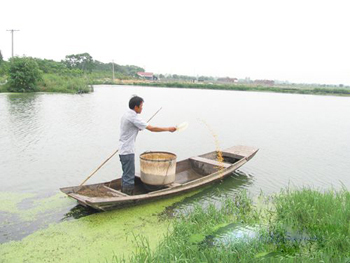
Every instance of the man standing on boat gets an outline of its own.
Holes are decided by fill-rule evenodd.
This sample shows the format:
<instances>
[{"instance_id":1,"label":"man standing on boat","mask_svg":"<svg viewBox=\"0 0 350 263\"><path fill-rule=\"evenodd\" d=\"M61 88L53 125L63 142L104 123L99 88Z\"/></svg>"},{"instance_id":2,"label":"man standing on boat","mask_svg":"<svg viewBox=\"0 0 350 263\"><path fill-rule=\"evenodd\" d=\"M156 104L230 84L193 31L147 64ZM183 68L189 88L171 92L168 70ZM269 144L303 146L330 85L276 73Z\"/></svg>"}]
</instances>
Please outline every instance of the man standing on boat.
<instances>
[{"instance_id":1,"label":"man standing on boat","mask_svg":"<svg viewBox=\"0 0 350 263\"><path fill-rule=\"evenodd\" d=\"M122 116L121 121L120 131L119 148L119 155L122 166L123 173L122 178L122 192L132 196L134 188L135 168L135 142L139 131L146 129L152 132L166 132L164 131L172 132L176 131L176 127L155 127L150 125L146 122L140 118L138 114L141 114L143 108L143 104L144 100L140 97L134 95L129 102L129 110Z\"/></svg>"}]
</instances>

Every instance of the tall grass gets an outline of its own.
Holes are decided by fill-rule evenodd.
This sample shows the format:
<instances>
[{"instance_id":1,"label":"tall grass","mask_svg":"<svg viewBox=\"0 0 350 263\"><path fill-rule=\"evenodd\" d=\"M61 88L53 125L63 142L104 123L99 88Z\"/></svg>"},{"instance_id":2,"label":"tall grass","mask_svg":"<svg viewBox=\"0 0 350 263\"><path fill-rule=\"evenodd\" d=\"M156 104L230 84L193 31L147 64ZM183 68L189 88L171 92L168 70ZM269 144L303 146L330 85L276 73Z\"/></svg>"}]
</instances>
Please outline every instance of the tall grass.
<instances>
[{"instance_id":1,"label":"tall grass","mask_svg":"<svg viewBox=\"0 0 350 263\"><path fill-rule=\"evenodd\" d=\"M344 255L350 257L350 193L344 189L339 191L330 190L322 193L309 189L305 189L302 191L295 191L285 190L276 200L276 212L277 216L275 225L272 227L281 228L284 226L288 226L294 229L300 233L305 232L313 241L312 251L321 251L331 256Z\"/></svg>"},{"instance_id":2,"label":"tall grass","mask_svg":"<svg viewBox=\"0 0 350 263\"><path fill-rule=\"evenodd\" d=\"M300 190L284 190L278 195L273 198L265 198L273 205L262 208L255 205L244 191L232 199L228 198L223 201L222 207L218 208L212 205L207 208L197 207L188 214L184 214L175 220L171 229L159 245L156 250L152 251L146 239L141 236L136 237L137 251L129 258L116 258L115 262L264 262L350 262L350 193L344 189L337 192L333 190L322 192L305 188ZM227 243L223 245L214 245L206 242L225 226L233 223L244 225L257 226L257 238L247 241Z\"/></svg>"},{"instance_id":3,"label":"tall grass","mask_svg":"<svg viewBox=\"0 0 350 263\"><path fill-rule=\"evenodd\" d=\"M39 91L46 92L72 93L87 93L91 91L91 88L89 84L90 80L89 79L82 76L57 75L55 74L45 74L42 81L39 85Z\"/></svg>"}]
</instances>

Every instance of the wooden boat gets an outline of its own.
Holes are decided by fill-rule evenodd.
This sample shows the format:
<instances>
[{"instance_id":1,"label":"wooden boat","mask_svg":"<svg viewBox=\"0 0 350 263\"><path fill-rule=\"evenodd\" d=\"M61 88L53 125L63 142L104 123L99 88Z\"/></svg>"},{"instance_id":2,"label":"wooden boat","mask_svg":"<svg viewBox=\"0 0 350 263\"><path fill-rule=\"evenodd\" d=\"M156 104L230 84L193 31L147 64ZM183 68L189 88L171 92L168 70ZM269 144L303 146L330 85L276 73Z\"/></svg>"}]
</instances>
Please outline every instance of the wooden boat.
<instances>
[{"instance_id":1,"label":"wooden boat","mask_svg":"<svg viewBox=\"0 0 350 263\"><path fill-rule=\"evenodd\" d=\"M142 182L139 175L135 176L135 188L134 195L128 195L121 192L121 178L107 182L82 186L65 187L60 189L62 192L75 199L84 206L88 206L98 210L107 211L121 206L134 204L142 201L146 201L178 194L192 190L222 179L226 176L230 174L250 160L256 153L259 149L246 146L235 146L222 151L223 162L217 161L218 153L215 151L183 160L176 163L176 169L175 182L155 191L149 191Z\"/></svg>"}]
</instances>

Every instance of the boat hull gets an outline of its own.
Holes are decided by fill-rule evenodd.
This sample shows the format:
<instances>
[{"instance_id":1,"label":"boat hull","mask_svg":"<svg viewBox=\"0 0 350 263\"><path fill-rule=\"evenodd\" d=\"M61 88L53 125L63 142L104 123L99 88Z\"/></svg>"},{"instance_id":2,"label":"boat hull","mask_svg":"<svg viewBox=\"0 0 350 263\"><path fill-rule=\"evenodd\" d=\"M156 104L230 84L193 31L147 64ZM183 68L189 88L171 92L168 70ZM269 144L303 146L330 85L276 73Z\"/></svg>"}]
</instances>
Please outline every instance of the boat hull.
<instances>
[{"instance_id":1,"label":"boat hull","mask_svg":"<svg viewBox=\"0 0 350 263\"><path fill-rule=\"evenodd\" d=\"M246 146L235 146L222 151L223 162L217 162L217 153L216 151L186 159L177 163L175 182L169 185L164 186L164 188L153 191L149 191L143 184L138 175L135 178L135 195L127 195L121 192L121 178L108 182L83 186L77 186L61 188L62 192L75 199L82 205L91 207L98 210L106 211L115 209L120 207L133 205L144 202L180 194L202 187L220 180L231 174L251 159L257 153L258 149Z\"/></svg>"}]
</instances>

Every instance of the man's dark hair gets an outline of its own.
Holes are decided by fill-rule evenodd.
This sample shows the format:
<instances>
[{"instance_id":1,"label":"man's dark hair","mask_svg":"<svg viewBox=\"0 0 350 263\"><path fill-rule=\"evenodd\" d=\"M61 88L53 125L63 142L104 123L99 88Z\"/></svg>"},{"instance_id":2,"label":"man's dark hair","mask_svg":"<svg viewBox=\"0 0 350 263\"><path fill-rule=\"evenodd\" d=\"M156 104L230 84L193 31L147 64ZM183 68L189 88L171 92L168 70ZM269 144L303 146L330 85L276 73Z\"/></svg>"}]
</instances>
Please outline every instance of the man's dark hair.
<instances>
[{"instance_id":1,"label":"man's dark hair","mask_svg":"<svg viewBox=\"0 0 350 263\"><path fill-rule=\"evenodd\" d=\"M129 103L129 107L130 109L134 109L136 105L137 106L139 107L142 102L144 102L144 101L141 97L135 96L134 96L130 99Z\"/></svg>"}]
</instances>

